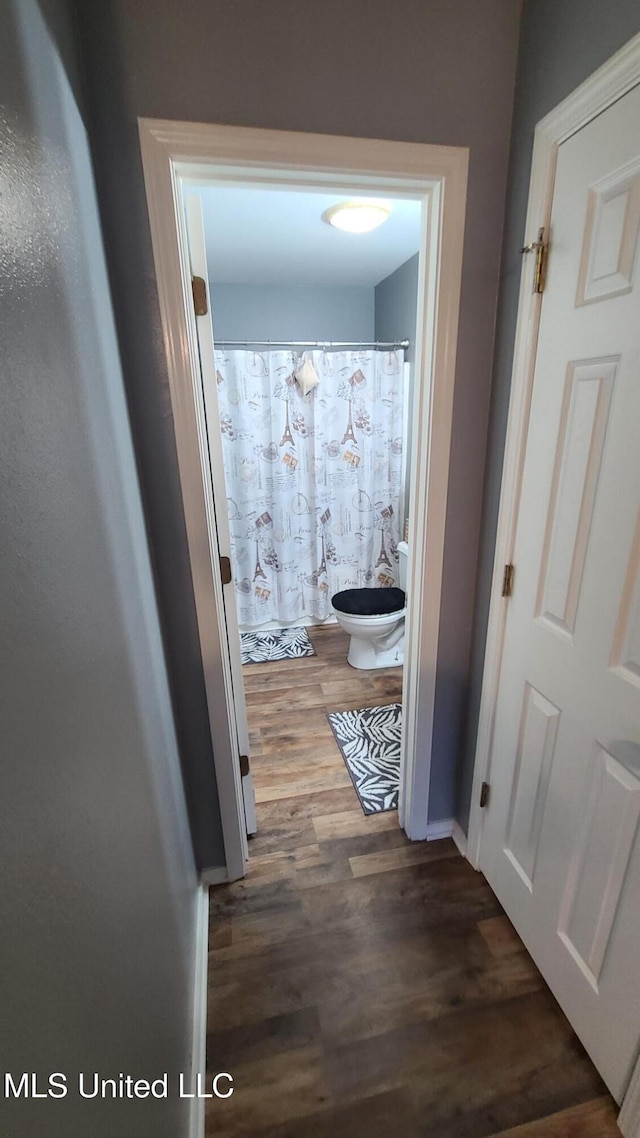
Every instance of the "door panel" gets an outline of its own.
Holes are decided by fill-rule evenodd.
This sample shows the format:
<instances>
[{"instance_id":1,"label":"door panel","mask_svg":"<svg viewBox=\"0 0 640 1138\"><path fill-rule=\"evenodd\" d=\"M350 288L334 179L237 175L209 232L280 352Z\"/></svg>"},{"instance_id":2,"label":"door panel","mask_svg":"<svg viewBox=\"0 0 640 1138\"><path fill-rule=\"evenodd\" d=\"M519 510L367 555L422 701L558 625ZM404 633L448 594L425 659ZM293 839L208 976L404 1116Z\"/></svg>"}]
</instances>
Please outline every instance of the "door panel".
<instances>
[{"instance_id":1,"label":"door panel","mask_svg":"<svg viewBox=\"0 0 640 1138\"><path fill-rule=\"evenodd\" d=\"M532 886L556 738L560 710L527 682L524 689L522 717L513 781L505 850L528 888Z\"/></svg>"},{"instance_id":2,"label":"door panel","mask_svg":"<svg viewBox=\"0 0 640 1138\"><path fill-rule=\"evenodd\" d=\"M589 192L583 248L576 303L583 304L631 291L640 222L640 162L634 159L630 164L591 188Z\"/></svg>"},{"instance_id":3,"label":"door panel","mask_svg":"<svg viewBox=\"0 0 640 1138\"><path fill-rule=\"evenodd\" d=\"M558 933L596 992L609 941L615 920L640 812L640 783L623 765L601 747L596 747L588 775L588 790L585 811L577 830L573 856L568 871L558 927Z\"/></svg>"},{"instance_id":4,"label":"door panel","mask_svg":"<svg viewBox=\"0 0 640 1138\"><path fill-rule=\"evenodd\" d=\"M640 1041L640 302L638 235L640 224L640 88L636 88L560 146L550 228L550 255L542 309L514 555L514 588L509 603L491 758L491 791L479 863L616 1098L623 1095Z\"/></svg>"},{"instance_id":5,"label":"door panel","mask_svg":"<svg viewBox=\"0 0 640 1138\"><path fill-rule=\"evenodd\" d=\"M573 633L595 496L598 480L616 361L573 363L568 366L549 511L543 552L538 611L541 617L569 634Z\"/></svg>"},{"instance_id":6,"label":"door panel","mask_svg":"<svg viewBox=\"0 0 640 1138\"><path fill-rule=\"evenodd\" d=\"M228 520L226 490L222 453L219 414L217 396L212 317L210 309L205 315L196 317L211 469L216 511L215 524L220 556L231 556ZM249 736L234 586L231 581L223 590L229 667L226 673L228 680L227 702L233 713L233 733L238 754L250 757ZM201 202L198 194L194 193L186 197L186 215L191 271L205 281L207 300L209 293L205 238ZM247 833L254 834L258 830L251 771L242 777L243 802Z\"/></svg>"}]
</instances>

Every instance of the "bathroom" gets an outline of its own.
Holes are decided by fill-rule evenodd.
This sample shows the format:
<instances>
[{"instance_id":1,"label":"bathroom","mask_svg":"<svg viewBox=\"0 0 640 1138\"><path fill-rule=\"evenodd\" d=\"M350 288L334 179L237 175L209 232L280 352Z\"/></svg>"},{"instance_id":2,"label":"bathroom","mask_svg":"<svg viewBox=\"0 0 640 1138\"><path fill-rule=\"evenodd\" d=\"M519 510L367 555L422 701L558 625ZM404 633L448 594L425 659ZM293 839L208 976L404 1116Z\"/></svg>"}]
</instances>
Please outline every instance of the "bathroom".
<instances>
[{"instance_id":1,"label":"bathroom","mask_svg":"<svg viewBox=\"0 0 640 1138\"><path fill-rule=\"evenodd\" d=\"M396 810L400 748L408 520L410 499L412 375L416 349L419 255L423 203L416 199L357 198L339 191L317 192L221 185L199 186L214 342L216 424L209 423L210 445L223 466L235 610L232 622L240 637L252 783L258 807L319 791L332 793L354 788L364 815ZM304 736L296 739L292 713L297 708Z\"/></svg>"}]
</instances>

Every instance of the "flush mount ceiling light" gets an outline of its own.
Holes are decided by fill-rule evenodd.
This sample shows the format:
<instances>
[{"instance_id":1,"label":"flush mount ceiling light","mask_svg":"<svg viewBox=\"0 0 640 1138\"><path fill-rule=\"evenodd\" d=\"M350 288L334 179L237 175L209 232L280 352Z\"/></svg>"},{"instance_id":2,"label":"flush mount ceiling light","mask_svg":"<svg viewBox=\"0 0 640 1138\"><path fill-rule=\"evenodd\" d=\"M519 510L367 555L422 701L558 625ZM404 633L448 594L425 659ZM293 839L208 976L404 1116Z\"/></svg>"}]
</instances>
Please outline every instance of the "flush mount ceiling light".
<instances>
[{"instance_id":1,"label":"flush mount ceiling light","mask_svg":"<svg viewBox=\"0 0 640 1138\"><path fill-rule=\"evenodd\" d=\"M379 201L350 201L337 204L327 209L322 215L322 220L335 227L346 232L357 233L369 232L377 228L387 220L391 212L390 207Z\"/></svg>"}]
</instances>

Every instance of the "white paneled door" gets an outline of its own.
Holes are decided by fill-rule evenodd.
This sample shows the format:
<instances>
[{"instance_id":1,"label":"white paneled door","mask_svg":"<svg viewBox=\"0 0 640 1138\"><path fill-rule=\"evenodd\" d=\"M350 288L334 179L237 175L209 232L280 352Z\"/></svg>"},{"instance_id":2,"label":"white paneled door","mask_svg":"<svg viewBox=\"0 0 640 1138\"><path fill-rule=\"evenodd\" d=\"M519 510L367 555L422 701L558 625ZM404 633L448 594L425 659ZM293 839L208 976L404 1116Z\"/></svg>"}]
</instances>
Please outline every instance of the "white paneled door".
<instances>
[{"instance_id":1,"label":"white paneled door","mask_svg":"<svg viewBox=\"0 0 640 1138\"><path fill-rule=\"evenodd\" d=\"M491 790L480 851L480 865L616 1099L622 1098L636 1057L640 1036L640 485L640 90L638 86L560 146L550 228L550 254L544 295L515 547L513 591L509 605L491 756Z\"/></svg>"}]
</instances>

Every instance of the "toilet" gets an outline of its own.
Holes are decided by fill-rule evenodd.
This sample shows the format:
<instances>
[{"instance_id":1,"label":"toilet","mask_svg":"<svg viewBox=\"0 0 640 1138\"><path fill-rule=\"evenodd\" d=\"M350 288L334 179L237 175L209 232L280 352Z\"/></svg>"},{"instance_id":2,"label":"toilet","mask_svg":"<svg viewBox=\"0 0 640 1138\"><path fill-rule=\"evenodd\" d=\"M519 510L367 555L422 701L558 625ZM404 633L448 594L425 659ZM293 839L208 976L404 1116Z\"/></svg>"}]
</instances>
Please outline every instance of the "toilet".
<instances>
[{"instance_id":1,"label":"toilet","mask_svg":"<svg viewBox=\"0 0 640 1138\"><path fill-rule=\"evenodd\" d=\"M343 590L332 597L332 608L339 624L351 636L347 660L356 669L368 670L402 665L404 656L405 614L408 544L401 541L398 545L400 588L359 588Z\"/></svg>"}]
</instances>

